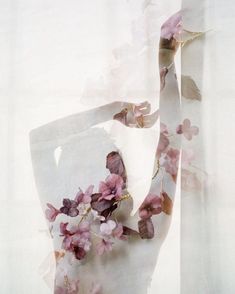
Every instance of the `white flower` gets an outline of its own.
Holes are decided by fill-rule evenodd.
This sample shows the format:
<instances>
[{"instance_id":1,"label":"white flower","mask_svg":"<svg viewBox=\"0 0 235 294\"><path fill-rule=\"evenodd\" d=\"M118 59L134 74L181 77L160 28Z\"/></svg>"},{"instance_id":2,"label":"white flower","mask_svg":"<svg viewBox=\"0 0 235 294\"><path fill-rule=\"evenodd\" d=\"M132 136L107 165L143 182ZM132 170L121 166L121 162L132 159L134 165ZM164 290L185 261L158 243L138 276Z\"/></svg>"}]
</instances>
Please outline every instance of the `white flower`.
<instances>
[{"instance_id":1,"label":"white flower","mask_svg":"<svg viewBox=\"0 0 235 294\"><path fill-rule=\"evenodd\" d=\"M102 223L100 227L100 231L102 235L106 235L108 236L112 234L112 231L116 228L116 224L113 220L109 220L105 223Z\"/></svg>"},{"instance_id":2,"label":"white flower","mask_svg":"<svg viewBox=\"0 0 235 294\"><path fill-rule=\"evenodd\" d=\"M100 221L104 221L105 219L105 217L98 214L99 213L95 210L91 209L91 213L93 218L93 221L99 220Z\"/></svg>"}]
</instances>

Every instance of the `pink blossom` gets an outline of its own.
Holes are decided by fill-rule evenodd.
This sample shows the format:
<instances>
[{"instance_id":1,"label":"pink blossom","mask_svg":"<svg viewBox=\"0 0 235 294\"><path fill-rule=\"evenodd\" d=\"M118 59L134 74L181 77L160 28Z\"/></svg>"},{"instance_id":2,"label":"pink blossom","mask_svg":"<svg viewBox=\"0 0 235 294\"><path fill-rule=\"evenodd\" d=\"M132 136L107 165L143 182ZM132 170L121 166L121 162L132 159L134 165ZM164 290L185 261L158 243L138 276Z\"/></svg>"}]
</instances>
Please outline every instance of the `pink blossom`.
<instances>
[{"instance_id":1,"label":"pink blossom","mask_svg":"<svg viewBox=\"0 0 235 294\"><path fill-rule=\"evenodd\" d=\"M165 152L170 143L168 138L163 134L160 134L159 143L158 142L157 153L157 154L158 159L161 155L161 154Z\"/></svg>"},{"instance_id":2,"label":"pink blossom","mask_svg":"<svg viewBox=\"0 0 235 294\"><path fill-rule=\"evenodd\" d=\"M79 213L78 208L77 210L78 203L76 201L68 199L69 198L65 198L64 200L63 198L63 206L60 208L60 212L67 215L72 217L76 217Z\"/></svg>"},{"instance_id":3,"label":"pink blossom","mask_svg":"<svg viewBox=\"0 0 235 294\"><path fill-rule=\"evenodd\" d=\"M75 201L79 204L81 203L85 204L89 204L91 201L91 196L93 192L94 186L92 185L90 185L84 193L81 189L80 189L75 198Z\"/></svg>"},{"instance_id":4,"label":"pink blossom","mask_svg":"<svg viewBox=\"0 0 235 294\"><path fill-rule=\"evenodd\" d=\"M99 188L99 192L102 194L98 201L100 201L103 199L108 200L112 200L114 197L117 201L118 200L121 198L122 194L122 189L124 182L121 176L115 174L111 174L106 178L105 182L100 182Z\"/></svg>"},{"instance_id":5,"label":"pink blossom","mask_svg":"<svg viewBox=\"0 0 235 294\"><path fill-rule=\"evenodd\" d=\"M162 199L158 196L153 194L149 194L145 199L139 209L139 214L140 218L145 219L151 218L153 214L154 215L161 213L162 209L161 204L162 206Z\"/></svg>"},{"instance_id":6,"label":"pink blossom","mask_svg":"<svg viewBox=\"0 0 235 294\"><path fill-rule=\"evenodd\" d=\"M102 239L102 241L96 245L96 251L98 255L102 255L106 252L108 252L112 251L112 248L113 242L112 242L109 240Z\"/></svg>"},{"instance_id":7,"label":"pink blossom","mask_svg":"<svg viewBox=\"0 0 235 294\"><path fill-rule=\"evenodd\" d=\"M47 205L49 209L46 209L45 213L46 217L50 222L54 222L58 214L62 213L58 210L52 205L48 203L47 204Z\"/></svg>"},{"instance_id":8,"label":"pink blossom","mask_svg":"<svg viewBox=\"0 0 235 294\"><path fill-rule=\"evenodd\" d=\"M170 40L172 38L177 39L177 37L181 34L182 30L182 15L180 11L173 15L162 25L161 30L161 36L162 38Z\"/></svg>"},{"instance_id":9,"label":"pink blossom","mask_svg":"<svg viewBox=\"0 0 235 294\"><path fill-rule=\"evenodd\" d=\"M163 166L165 167L166 172L170 173L172 176L176 176L178 171L179 159L180 151L176 149L170 148L167 153L165 157L164 158Z\"/></svg>"},{"instance_id":10,"label":"pink blossom","mask_svg":"<svg viewBox=\"0 0 235 294\"><path fill-rule=\"evenodd\" d=\"M60 230L63 237L64 235L63 243L62 245L64 249L74 253L75 257L78 259L83 259L88 251L89 251L91 246L90 231L90 227L89 223L85 222L83 222L77 226L73 226L69 231L67 228L68 223L61 223L60 226Z\"/></svg>"},{"instance_id":11,"label":"pink blossom","mask_svg":"<svg viewBox=\"0 0 235 294\"><path fill-rule=\"evenodd\" d=\"M126 240L126 236L124 236L124 229L122 224L120 222L113 231L113 237L114 237L121 240Z\"/></svg>"},{"instance_id":12,"label":"pink blossom","mask_svg":"<svg viewBox=\"0 0 235 294\"><path fill-rule=\"evenodd\" d=\"M105 223L102 223L100 226L100 230L101 234L105 236L105 235L108 236L112 234L112 231L116 228L116 224L113 220L109 220Z\"/></svg>"},{"instance_id":13,"label":"pink blossom","mask_svg":"<svg viewBox=\"0 0 235 294\"><path fill-rule=\"evenodd\" d=\"M191 123L189 119L185 119L182 124L179 125L176 130L177 134L183 134L187 140L192 140L193 136L194 136L198 135L199 131L199 128L195 126L191 126Z\"/></svg>"},{"instance_id":14,"label":"pink blossom","mask_svg":"<svg viewBox=\"0 0 235 294\"><path fill-rule=\"evenodd\" d=\"M169 133L167 127L164 123L161 122L160 125L160 133L166 135L170 134Z\"/></svg>"}]
</instances>

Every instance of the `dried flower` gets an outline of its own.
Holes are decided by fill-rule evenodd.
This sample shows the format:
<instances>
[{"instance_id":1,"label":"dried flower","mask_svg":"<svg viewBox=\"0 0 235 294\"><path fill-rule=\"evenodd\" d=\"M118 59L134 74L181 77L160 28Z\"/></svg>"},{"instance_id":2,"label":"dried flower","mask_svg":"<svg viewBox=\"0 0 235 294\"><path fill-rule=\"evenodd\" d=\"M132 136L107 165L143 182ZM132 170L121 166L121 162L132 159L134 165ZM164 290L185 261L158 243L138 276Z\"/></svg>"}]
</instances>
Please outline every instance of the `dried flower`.
<instances>
[{"instance_id":1,"label":"dried flower","mask_svg":"<svg viewBox=\"0 0 235 294\"><path fill-rule=\"evenodd\" d=\"M192 140L193 136L194 136L198 135L199 131L199 128L195 126L191 126L191 123L189 119L185 119L182 124L181 124L177 127L176 132L178 134L183 134L186 139L188 140Z\"/></svg>"},{"instance_id":2,"label":"dried flower","mask_svg":"<svg viewBox=\"0 0 235 294\"><path fill-rule=\"evenodd\" d=\"M165 156L164 155L162 166L164 166L166 171L167 172L173 176L176 176L178 171L179 159L180 153L178 149L176 149L170 148Z\"/></svg>"},{"instance_id":3,"label":"dried flower","mask_svg":"<svg viewBox=\"0 0 235 294\"><path fill-rule=\"evenodd\" d=\"M113 234L113 238L114 237L121 240L127 240L127 238L128 237L124 236L124 228L122 224L120 222L115 228L112 233Z\"/></svg>"},{"instance_id":4,"label":"dried flower","mask_svg":"<svg viewBox=\"0 0 235 294\"><path fill-rule=\"evenodd\" d=\"M75 200L78 204L82 203L85 204L89 204L91 201L91 196L93 192L94 186L92 185L90 185L84 193L81 189L80 189L78 193L75 198Z\"/></svg>"},{"instance_id":5,"label":"dried flower","mask_svg":"<svg viewBox=\"0 0 235 294\"><path fill-rule=\"evenodd\" d=\"M98 201L100 201L103 199L107 200L111 200L114 198L115 200L119 200L121 198L122 194L122 189L124 182L121 176L115 174L111 174L106 178L105 182L100 182L99 189L99 193L101 193L102 194Z\"/></svg>"},{"instance_id":6,"label":"dried flower","mask_svg":"<svg viewBox=\"0 0 235 294\"><path fill-rule=\"evenodd\" d=\"M108 252L112 251L112 248L113 242L112 242L109 240L102 239L102 241L96 245L96 251L98 255L102 255L106 252Z\"/></svg>"},{"instance_id":7,"label":"dried flower","mask_svg":"<svg viewBox=\"0 0 235 294\"><path fill-rule=\"evenodd\" d=\"M88 222L83 222L77 226L73 226L70 230L67 229L68 223L61 223L60 225L60 229L62 236L64 236L62 247L66 250L71 252L74 253L75 257L80 260L84 258L86 254L90 249L91 245L90 232L90 226Z\"/></svg>"},{"instance_id":8,"label":"dried flower","mask_svg":"<svg viewBox=\"0 0 235 294\"><path fill-rule=\"evenodd\" d=\"M102 235L106 236L110 236L115 228L116 228L116 223L112 220L108 220L106 223L102 223L100 226L100 231Z\"/></svg>"},{"instance_id":9,"label":"dried flower","mask_svg":"<svg viewBox=\"0 0 235 294\"><path fill-rule=\"evenodd\" d=\"M173 15L162 25L161 30L161 37L165 39L169 40L172 38L177 39L181 33L182 31L182 15L180 11Z\"/></svg>"},{"instance_id":10,"label":"dried flower","mask_svg":"<svg viewBox=\"0 0 235 294\"><path fill-rule=\"evenodd\" d=\"M48 209L46 209L45 213L46 217L50 222L54 222L58 214L62 213L58 210L52 205L48 203L47 202Z\"/></svg>"},{"instance_id":11,"label":"dried flower","mask_svg":"<svg viewBox=\"0 0 235 294\"><path fill-rule=\"evenodd\" d=\"M67 198L65 199L63 199L63 207L60 208L60 212L67 215L72 217L76 217L79 213L78 209L77 208L78 204L75 200L71 200Z\"/></svg>"},{"instance_id":12,"label":"dried flower","mask_svg":"<svg viewBox=\"0 0 235 294\"><path fill-rule=\"evenodd\" d=\"M162 201L160 197L156 195L152 194L149 194L145 199L139 209L139 214L140 218L145 219L147 219L153 216L154 215L161 213L162 209L161 204L162 206Z\"/></svg>"}]
</instances>

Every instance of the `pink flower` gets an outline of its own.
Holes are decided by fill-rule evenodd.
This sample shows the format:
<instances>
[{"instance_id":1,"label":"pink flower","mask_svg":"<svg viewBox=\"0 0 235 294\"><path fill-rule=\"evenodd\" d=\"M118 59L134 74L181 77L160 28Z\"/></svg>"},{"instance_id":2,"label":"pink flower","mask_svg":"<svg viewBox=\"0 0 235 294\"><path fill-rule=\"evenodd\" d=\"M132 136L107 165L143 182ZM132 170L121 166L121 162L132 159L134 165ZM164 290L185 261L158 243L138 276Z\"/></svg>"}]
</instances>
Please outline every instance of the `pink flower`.
<instances>
[{"instance_id":1,"label":"pink flower","mask_svg":"<svg viewBox=\"0 0 235 294\"><path fill-rule=\"evenodd\" d=\"M82 203L85 204L89 204L91 201L91 196L93 192L94 186L92 185L90 185L85 192L85 193L80 189L75 198L75 200L78 204Z\"/></svg>"},{"instance_id":2,"label":"pink flower","mask_svg":"<svg viewBox=\"0 0 235 294\"><path fill-rule=\"evenodd\" d=\"M113 237L114 237L121 240L126 240L126 236L124 236L124 229L122 224L120 222L113 231Z\"/></svg>"},{"instance_id":3,"label":"pink flower","mask_svg":"<svg viewBox=\"0 0 235 294\"><path fill-rule=\"evenodd\" d=\"M152 217L152 215L160 214L162 210L162 206L161 208L162 203L162 199L158 196L153 194L149 194L145 199L139 209L139 215L141 219L148 219Z\"/></svg>"},{"instance_id":4,"label":"pink flower","mask_svg":"<svg viewBox=\"0 0 235 294\"><path fill-rule=\"evenodd\" d=\"M106 223L102 223L100 226L100 230L101 234L105 236L105 235L107 236L111 235L113 231L116 227L116 223L112 220L108 220Z\"/></svg>"},{"instance_id":5,"label":"pink flower","mask_svg":"<svg viewBox=\"0 0 235 294\"><path fill-rule=\"evenodd\" d=\"M167 127L164 123L161 122L160 125L160 133L166 135L170 134L169 133Z\"/></svg>"},{"instance_id":6,"label":"pink flower","mask_svg":"<svg viewBox=\"0 0 235 294\"><path fill-rule=\"evenodd\" d=\"M199 128L195 126L191 126L191 123L189 119L185 119L182 124L179 125L176 130L177 134L183 134L187 140L192 140L193 136L198 135L199 131Z\"/></svg>"},{"instance_id":7,"label":"pink flower","mask_svg":"<svg viewBox=\"0 0 235 294\"><path fill-rule=\"evenodd\" d=\"M50 222L54 222L58 214L62 213L58 210L52 205L48 203L47 204L47 205L49 209L46 209L45 213L46 217Z\"/></svg>"},{"instance_id":8,"label":"pink flower","mask_svg":"<svg viewBox=\"0 0 235 294\"><path fill-rule=\"evenodd\" d=\"M100 182L99 188L99 192L102 194L98 201L100 201L103 199L107 200L111 200L114 198L117 200L119 200L122 195L122 189L124 182L122 178L118 175L114 174L110 174L106 179L105 182Z\"/></svg>"},{"instance_id":9,"label":"pink flower","mask_svg":"<svg viewBox=\"0 0 235 294\"><path fill-rule=\"evenodd\" d=\"M163 166L165 167L166 172L167 172L173 176L176 176L178 171L179 159L180 151L176 149L170 148L167 153L165 157L164 158Z\"/></svg>"},{"instance_id":10,"label":"pink flower","mask_svg":"<svg viewBox=\"0 0 235 294\"><path fill-rule=\"evenodd\" d=\"M181 12L178 12L173 15L162 25L161 30L161 36L162 38L170 40L172 38L177 39L177 37L181 34L182 30L182 17Z\"/></svg>"},{"instance_id":11,"label":"pink flower","mask_svg":"<svg viewBox=\"0 0 235 294\"><path fill-rule=\"evenodd\" d=\"M102 241L96 245L96 251L98 255L102 255L106 252L108 252L112 251L112 247L113 243L109 240L106 240L102 239Z\"/></svg>"},{"instance_id":12,"label":"pink flower","mask_svg":"<svg viewBox=\"0 0 235 294\"><path fill-rule=\"evenodd\" d=\"M161 154L165 152L170 143L168 138L163 134L160 134L159 143L158 142L157 153L157 154L158 159L161 155Z\"/></svg>"},{"instance_id":13,"label":"pink flower","mask_svg":"<svg viewBox=\"0 0 235 294\"><path fill-rule=\"evenodd\" d=\"M74 217L78 216L79 212L77 208L78 204L76 201L68 199L68 198L64 199L63 200L63 206L60 208L60 212L69 216Z\"/></svg>"},{"instance_id":14,"label":"pink flower","mask_svg":"<svg viewBox=\"0 0 235 294\"><path fill-rule=\"evenodd\" d=\"M69 231L67 228L68 223L61 223L60 226L60 230L63 237L64 235L62 246L64 249L74 253L75 257L80 260L84 258L86 254L90 249L91 245L90 232L90 227L89 223L85 222L83 222L77 226L73 226Z\"/></svg>"}]
</instances>

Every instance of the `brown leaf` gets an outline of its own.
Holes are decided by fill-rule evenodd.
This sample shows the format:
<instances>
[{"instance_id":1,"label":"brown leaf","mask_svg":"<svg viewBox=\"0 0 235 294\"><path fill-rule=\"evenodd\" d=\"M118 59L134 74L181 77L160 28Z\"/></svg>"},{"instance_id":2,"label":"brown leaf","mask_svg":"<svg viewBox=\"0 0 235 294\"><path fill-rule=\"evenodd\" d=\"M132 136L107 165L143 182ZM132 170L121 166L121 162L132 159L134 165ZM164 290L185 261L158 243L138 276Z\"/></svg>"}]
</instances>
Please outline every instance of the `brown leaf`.
<instances>
[{"instance_id":1,"label":"brown leaf","mask_svg":"<svg viewBox=\"0 0 235 294\"><path fill-rule=\"evenodd\" d=\"M163 198L162 207L162 211L168 215L171 215L172 214L173 204L172 200L171 199L166 192L163 192L162 194Z\"/></svg>"},{"instance_id":2,"label":"brown leaf","mask_svg":"<svg viewBox=\"0 0 235 294\"><path fill-rule=\"evenodd\" d=\"M183 96L188 99L201 101L201 94L199 89L194 81L190 76L186 76L182 75L181 80L181 90L182 96Z\"/></svg>"},{"instance_id":3,"label":"brown leaf","mask_svg":"<svg viewBox=\"0 0 235 294\"><path fill-rule=\"evenodd\" d=\"M142 239L152 239L154 236L154 228L151 218L145 220L143 219L138 222L138 225L140 236Z\"/></svg>"},{"instance_id":4,"label":"brown leaf","mask_svg":"<svg viewBox=\"0 0 235 294\"><path fill-rule=\"evenodd\" d=\"M62 258L65 256L65 252L63 251L54 251L54 253L56 261L57 262Z\"/></svg>"},{"instance_id":5,"label":"brown leaf","mask_svg":"<svg viewBox=\"0 0 235 294\"><path fill-rule=\"evenodd\" d=\"M121 112L114 115L113 118L113 119L118 121L125 125L127 125L127 117L128 109L126 108L124 108Z\"/></svg>"},{"instance_id":6,"label":"brown leaf","mask_svg":"<svg viewBox=\"0 0 235 294\"><path fill-rule=\"evenodd\" d=\"M123 162L122 158L118 152L114 151L107 155L106 162L106 168L109 169L110 173L112 174L116 174L122 177L124 181L125 183L127 178L126 176L126 173L125 166Z\"/></svg>"},{"instance_id":7,"label":"brown leaf","mask_svg":"<svg viewBox=\"0 0 235 294\"><path fill-rule=\"evenodd\" d=\"M129 236L132 235L139 235L139 231L138 233L137 231L130 228L126 226L123 226L123 235Z\"/></svg>"},{"instance_id":8,"label":"brown leaf","mask_svg":"<svg viewBox=\"0 0 235 294\"><path fill-rule=\"evenodd\" d=\"M160 71L160 91L162 91L164 89L165 85L165 79L168 72L168 71L167 67L163 67Z\"/></svg>"},{"instance_id":9,"label":"brown leaf","mask_svg":"<svg viewBox=\"0 0 235 294\"><path fill-rule=\"evenodd\" d=\"M92 209L93 209L100 213L106 210L107 209L109 209L112 205L111 201L106 200L102 200L100 201L92 202L91 205Z\"/></svg>"}]
</instances>

